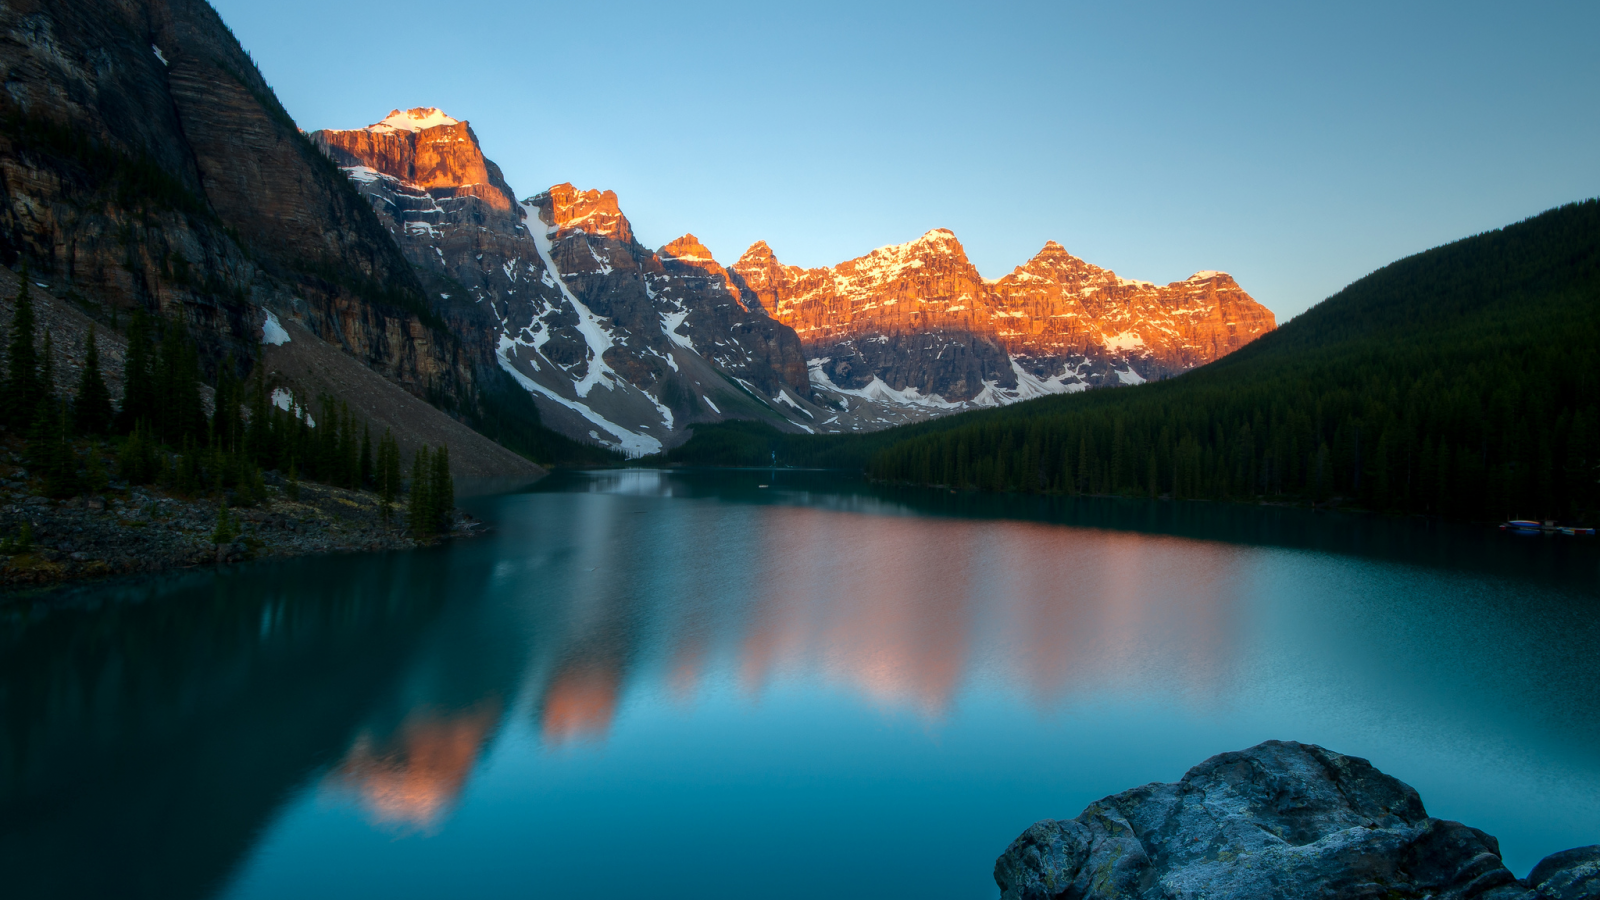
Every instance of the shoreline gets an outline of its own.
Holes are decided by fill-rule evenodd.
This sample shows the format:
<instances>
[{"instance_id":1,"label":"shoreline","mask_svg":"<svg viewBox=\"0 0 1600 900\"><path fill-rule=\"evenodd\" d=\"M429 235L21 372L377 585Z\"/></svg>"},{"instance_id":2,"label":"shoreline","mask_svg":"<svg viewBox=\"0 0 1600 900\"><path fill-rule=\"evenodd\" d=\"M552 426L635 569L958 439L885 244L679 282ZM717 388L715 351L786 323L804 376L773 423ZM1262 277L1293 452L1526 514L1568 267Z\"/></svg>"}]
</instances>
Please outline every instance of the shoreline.
<instances>
[{"instance_id":1,"label":"shoreline","mask_svg":"<svg viewBox=\"0 0 1600 900\"><path fill-rule=\"evenodd\" d=\"M387 525L382 521L379 497L375 493L301 482L297 499L290 499L281 479L269 477L268 498L257 506L227 509L237 535L223 544L214 541L220 505L208 498L188 499L146 486L124 486L63 500L52 500L33 491L31 481L0 478L0 605L21 593L63 585L258 560L353 552L407 550L487 532L485 524L458 508L452 511L450 530L430 539L414 539L404 528L404 511L398 503Z\"/></svg>"}]
</instances>

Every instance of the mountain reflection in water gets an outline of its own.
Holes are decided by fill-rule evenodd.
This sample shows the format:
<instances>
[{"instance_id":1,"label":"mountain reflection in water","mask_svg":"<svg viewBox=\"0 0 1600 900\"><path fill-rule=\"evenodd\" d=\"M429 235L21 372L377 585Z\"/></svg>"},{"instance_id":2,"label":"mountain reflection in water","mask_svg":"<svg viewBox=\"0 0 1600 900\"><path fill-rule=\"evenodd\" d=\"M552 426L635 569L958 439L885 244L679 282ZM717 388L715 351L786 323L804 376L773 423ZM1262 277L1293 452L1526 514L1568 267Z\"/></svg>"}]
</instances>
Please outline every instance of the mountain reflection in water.
<instances>
[{"instance_id":1,"label":"mountain reflection in water","mask_svg":"<svg viewBox=\"0 0 1600 900\"><path fill-rule=\"evenodd\" d=\"M1430 809L1502 814L1498 834L1516 868L1592 815L1600 832L1600 728L1586 712L1600 696L1588 649L1596 642L1596 556L1587 545L1503 542L1466 528L1211 505L1036 500L888 489L820 473L622 471L554 476L535 492L478 501L493 535L433 551L275 563L74 592L67 608L12 606L0 626L0 867L17 896L514 895L591 890L584 871L649 872L656 895L713 896L775 867L805 867L772 896L812 896L827 890L971 896L1009 837L1041 815L1072 815L1087 801L1268 736L1325 741L1423 781ZM867 849L903 815L922 823L912 873L886 873ZM622 819L655 835L619 862L604 836ZM1511 805L1545 778L1559 781L1539 817ZM1501 759L1523 767L1498 792L1485 790L1481 769ZM716 852L726 883L705 880L706 855Z\"/></svg>"},{"instance_id":2,"label":"mountain reflection in water","mask_svg":"<svg viewBox=\"0 0 1600 900\"><path fill-rule=\"evenodd\" d=\"M603 739L630 681L660 677L682 699L692 698L702 681L729 675L752 697L774 682L812 679L852 690L878 704L940 717L970 677L998 680L1046 708L1070 694L1104 690L1143 690L1152 678L1164 689L1199 699L1227 673L1231 626L1229 587L1241 558L1179 540L1107 531L1079 532L1037 523L858 515L802 506L769 508L750 521L727 522L726 510L689 508L681 524L641 529L634 509L573 508L571 557L551 564L578 573L556 611L538 621L538 654L555 661L532 687L542 737L550 743ZM595 488L614 494L670 497L679 487L655 472L628 471L595 476Z\"/></svg>"},{"instance_id":3,"label":"mountain reflection in water","mask_svg":"<svg viewBox=\"0 0 1600 900\"><path fill-rule=\"evenodd\" d=\"M359 735L339 765L325 778L325 786L334 794L353 794L375 823L426 831L438 825L458 797L500 712L497 703L489 702L461 713L443 714L427 709L414 710L401 725L398 733L380 740L368 732Z\"/></svg>"}]
</instances>

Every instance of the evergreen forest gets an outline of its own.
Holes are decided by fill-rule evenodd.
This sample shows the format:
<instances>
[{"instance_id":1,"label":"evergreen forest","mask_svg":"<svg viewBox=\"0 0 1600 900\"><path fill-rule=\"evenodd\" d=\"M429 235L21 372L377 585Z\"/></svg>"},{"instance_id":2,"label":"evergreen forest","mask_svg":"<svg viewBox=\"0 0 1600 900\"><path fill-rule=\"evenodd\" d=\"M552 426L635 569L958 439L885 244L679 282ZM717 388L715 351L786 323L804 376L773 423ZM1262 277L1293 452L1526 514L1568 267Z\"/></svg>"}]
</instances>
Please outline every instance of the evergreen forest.
<instances>
[{"instance_id":1,"label":"evergreen forest","mask_svg":"<svg viewBox=\"0 0 1600 900\"><path fill-rule=\"evenodd\" d=\"M421 448L413 455L411 478L405 479L399 443L389 430L378 436L343 403L323 395L315 412L270 392L261 366L249 382L235 378L232 359L219 366L209 415L204 404L198 351L182 322L164 320L136 311L128 327L122 403L114 408L101 368L97 336L92 326L86 337L84 363L75 391L56 385L49 332L40 339L25 272L15 306L0 389L0 420L9 435L25 436L25 460L31 472L41 477L46 496L65 498L106 489L114 476L130 485L156 485L182 496L214 496L222 506L218 534L226 530L226 504L254 505L267 498L263 471L278 471L288 497L298 499L301 479L378 493L385 518L401 514L393 508L406 496L405 527L420 539L446 531L455 500L447 447ZM114 451L114 470L104 463L105 450Z\"/></svg>"}]
</instances>

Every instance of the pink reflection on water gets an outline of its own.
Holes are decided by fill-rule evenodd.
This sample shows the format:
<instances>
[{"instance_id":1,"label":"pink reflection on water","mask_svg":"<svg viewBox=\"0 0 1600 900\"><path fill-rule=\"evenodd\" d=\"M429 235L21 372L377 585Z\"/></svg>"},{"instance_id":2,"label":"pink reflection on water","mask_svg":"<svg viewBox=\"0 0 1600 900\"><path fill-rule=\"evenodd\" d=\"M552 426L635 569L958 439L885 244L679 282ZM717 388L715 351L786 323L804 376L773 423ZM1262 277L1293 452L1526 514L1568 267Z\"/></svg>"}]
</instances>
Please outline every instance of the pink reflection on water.
<instances>
[{"instance_id":1,"label":"pink reflection on water","mask_svg":"<svg viewBox=\"0 0 1600 900\"><path fill-rule=\"evenodd\" d=\"M947 710L954 696L979 672L1046 706L1074 692L1157 690L1187 696L1211 696L1229 668L1234 556L1196 541L1030 523L849 515L810 508L772 509L760 542L769 550L753 574L752 624L742 643L740 679L752 691L778 677L819 674L883 705L910 707L935 717Z\"/></svg>"},{"instance_id":2,"label":"pink reflection on water","mask_svg":"<svg viewBox=\"0 0 1600 900\"><path fill-rule=\"evenodd\" d=\"M383 739L367 733L358 737L341 762L326 778L323 786L334 794L352 795L374 824L428 832L437 827L460 795L474 767L484 740L500 719L500 704L488 699L470 710L449 715L422 708L409 714L396 733Z\"/></svg>"},{"instance_id":3,"label":"pink reflection on water","mask_svg":"<svg viewBox=\"0 0 1600 900\"><path fill-rule=\"evenodd\" d=\"M946 534L905 526L908 520L850 515L805 508L780 508L764 518L763 545L773 550L753 575L753 624L745 641L743 680L751 689L776 677L815 672L836 683L850 685L878 703L913 706L932 716L944 712L959 684L968 651L968 608L969 555Z\"/></svg>"},{"instance_id":4,"label":"pink reflection on water","mask_svg":"<svg viewBox=\"0 0 1600 900\"><path fill-rule=\"evenodd\" d=\"M694 508L653 535L628 515L588 517L577 581L556 615L544 622L554 658L565 660L535 685L539 732L550 745L605 738L635 672L652 671L675 703L688 705L706 680L730 675L748 696L758 700L774 683L812 681L841 687L881 707L910 710L931 719L945 717L961 693L981 687L1023 697L1047 710L1070 697L1158 695L1202 709L1223 693L1234 653L1234 602L1249 553L1189 539L1024 522L862 514L802 506L772 506L732 524Z\"/></svg>"},{"instance_id":5,"label":"pink reflection on water","mask_svg":"<svg viewBox=\"0 0 1600 900\"><path fill-rule=\"evenodd\" d=\"M559 672L551 682L544 699L540 733L548 743L557 744L585 738L600 739L605 736L615 715L621 683L621 668L608 660L581 660Z\"/></svg>"}]
</instances>

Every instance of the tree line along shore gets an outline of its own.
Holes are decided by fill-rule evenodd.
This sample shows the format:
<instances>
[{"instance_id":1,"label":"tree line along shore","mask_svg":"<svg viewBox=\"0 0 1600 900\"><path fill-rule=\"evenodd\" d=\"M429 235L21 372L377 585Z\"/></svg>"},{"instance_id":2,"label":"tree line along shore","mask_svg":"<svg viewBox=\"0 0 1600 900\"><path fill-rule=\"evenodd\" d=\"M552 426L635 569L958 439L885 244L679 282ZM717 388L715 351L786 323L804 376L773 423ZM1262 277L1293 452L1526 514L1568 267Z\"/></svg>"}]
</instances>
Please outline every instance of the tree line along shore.
<instances>
[{"instance_id":1,"label":"tree line along shore","mask_svg":"<svg viewBox=\"0 0 1600 900\"><path fill-rule=\"evenodd\" d=\"M407 547L474 530L476 523L456 509L448 446L420 447L407 464L391 431L377 435L344 404L323 395L314 413L269 390L262 366L247 381L233 377L231 360L220 368L216 386L202 386L197 350L184 324L136 311L127 326L121 404L114 403L100 364L98 338L92 325L86 336L76 385L58 384L49 330L40 338L25 272L14 301L0 382L0 583L45 583L85 576L316 552Z\"/></svg>"}]
</instances>

